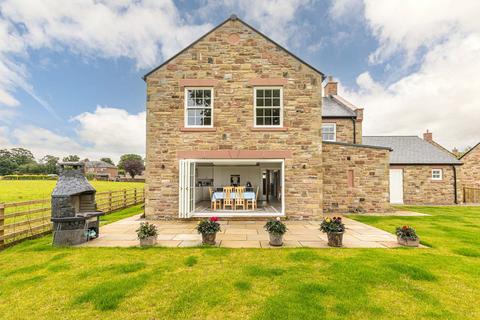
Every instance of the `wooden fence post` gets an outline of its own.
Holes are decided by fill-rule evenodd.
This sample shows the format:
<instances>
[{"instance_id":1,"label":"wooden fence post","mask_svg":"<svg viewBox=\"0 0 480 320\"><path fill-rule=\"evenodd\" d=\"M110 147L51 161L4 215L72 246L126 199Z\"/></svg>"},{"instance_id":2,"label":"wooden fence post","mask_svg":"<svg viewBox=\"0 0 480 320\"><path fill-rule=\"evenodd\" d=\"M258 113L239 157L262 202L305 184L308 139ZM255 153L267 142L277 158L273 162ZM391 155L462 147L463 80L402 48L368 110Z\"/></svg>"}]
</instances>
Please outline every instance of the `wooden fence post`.
<instances>
[{"instance_id":1,"label":"wooden fence post","mask_svg":"<svg viewBox=\"0 0 480 320\"><path fill-rule=\"evenodd\" d=\"M4 203L0 203L0 248L4 246L5 242L4 237L4 230L5 220L4 215L5 217L5 205Z\"/></svg>"},{"instance_id":2,"label":"wooden fence post","mask_svg":"<svg viewBox=\"0 0 480 320\"><path fill-rule=\"evenodd\" d=\"M137 203L137 188L135 188L134 191L134 205L138 204Z\"/></svg>"},{"instance_id":3,"label":"wooden fence post","mask_svg":"<svg viewBox=\"0 0 480 320\"><path fill-rule=\"evenodd\" d=\"M126 208L126 195L127 197L126 193L127 191L125 188L123 191L123 208Z\"/></svg>"},{"instance_id":4,"label":"wooden fence post","mask_svg":"<svg viewBox=\"0 0 480 320\"><path fill-rule=\"evenodd\" d=\"M109 204L108 202L109 207L108 207L109 209L108 210L109 214L112 210L112 193L110 190L109 195L109 200L108 198Z\"/></svg>"}]
</instances>

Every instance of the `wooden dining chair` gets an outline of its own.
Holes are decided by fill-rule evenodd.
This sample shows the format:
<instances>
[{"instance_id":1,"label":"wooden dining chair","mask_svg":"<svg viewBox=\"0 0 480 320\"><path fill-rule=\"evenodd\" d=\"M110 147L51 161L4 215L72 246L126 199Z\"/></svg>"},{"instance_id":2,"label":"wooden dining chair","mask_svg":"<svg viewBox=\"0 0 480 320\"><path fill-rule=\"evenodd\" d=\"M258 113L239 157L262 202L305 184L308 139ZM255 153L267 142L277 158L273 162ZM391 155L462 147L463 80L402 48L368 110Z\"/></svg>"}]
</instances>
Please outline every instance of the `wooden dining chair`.
<instances>
[{"instance_id":1,"label":"wooden dining chair","mask_svg":"<svg viewBox=\"0 0 480 320\"><path fill-rule=\"evenodd\" d=\"M259 186L257 186L255 194L255 197L252 199L248 199L247 198L246 203L247 211L250 206L254 211L257 207L258 197L259 191Z\"/></svg>"},{"instance_id":2,"label":"wooden dining chair","mask_svg":"<svg viewBox=\"0 0 480 320\"><path fill-rule=\"evenodd\" d=\"M224 187L223 190L224 197L223 202L223 209L225 210L227 206L231 208L232 209L234 209L234 205L232 197L232 194L234 187Z\"/></svg>"},{"instance_id":3,"label":"wooden dining chair","mask_svg":"<svg viewBox=\"0 0 480 320\"><path fill-rule=\"evenodd\" d=\"M244 211L246 209L245 205L246 205L244 196L245 188L244 186L239 186L241 187L235 187L235 191L234 208L236 211L237 207L242 207Z\"/></svg>"},{"instance_id":4,"label":"wooden dining chair","mask_svg":"<svg viewBox=\"0 0 480 320\"><path fill-rule=\"evenodd\" d=\"M217 208L221 208L221 199L214 199L213 195L214 193L211 187L209 187L209 191L211 203L211 209L213 210L217 210Z\"/></svg>"}]
</instances>

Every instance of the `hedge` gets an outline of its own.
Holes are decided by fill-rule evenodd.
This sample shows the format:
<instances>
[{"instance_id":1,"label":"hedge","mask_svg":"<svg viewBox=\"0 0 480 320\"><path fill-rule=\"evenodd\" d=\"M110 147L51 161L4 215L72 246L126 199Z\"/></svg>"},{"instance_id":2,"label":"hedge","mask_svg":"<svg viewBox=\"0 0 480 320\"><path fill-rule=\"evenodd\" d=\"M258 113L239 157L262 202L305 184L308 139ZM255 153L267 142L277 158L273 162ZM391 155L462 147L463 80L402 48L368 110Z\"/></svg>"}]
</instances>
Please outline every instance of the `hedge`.
<instances>
[{"instance_id":1,"label":"hedge","mask_svg":"<svg viewBox=\"0 0 480 320\"><path fill-rule=\"evenodd\" d=\"M57 176L45 175L6 175L2 177L0 177L4 180L57 180L58 177Z\"/></svg>"}]
</instances>

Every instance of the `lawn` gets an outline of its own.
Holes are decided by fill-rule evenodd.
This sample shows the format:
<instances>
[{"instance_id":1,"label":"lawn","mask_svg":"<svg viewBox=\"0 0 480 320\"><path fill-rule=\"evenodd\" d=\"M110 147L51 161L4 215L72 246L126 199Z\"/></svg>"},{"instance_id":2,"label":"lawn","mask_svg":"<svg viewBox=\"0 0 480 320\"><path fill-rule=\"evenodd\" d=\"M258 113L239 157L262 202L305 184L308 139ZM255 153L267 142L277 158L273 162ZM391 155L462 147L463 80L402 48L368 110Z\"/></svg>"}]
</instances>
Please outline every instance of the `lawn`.
<instances>
[{"instance_id":1,"label":"lawn","mask_svg":"<svg viewBox=\"0 0 480 320\"><path fill-rule=\"evenodd\" d=\"M12 202L48 198L53 190L53 189L57 181L49 180L0 180L0 202ZM136 188L142 188L145 183L137 182L121 182L99 181L91 181L91 184L96 188L97 192Z\"/></svg>"},{"instance_id":2,"label":"lawn","mask_svg":"<svg viewBox=\"0 0 480 320\"><path fill-rule=\"evenodd\" d=\"M423 242L432 247L425 249L278 249L162 248L50 248L51 237L27 241L0 253L0 317L10 319L63 319L221 319L480 319L480 308L478 304L480 288L480 207L412 207L413 210L431 214L423 217L375 217L359 216L354 219L391 231L398 225L409 224L417 228Z\"/></svg>"}]
</instances>

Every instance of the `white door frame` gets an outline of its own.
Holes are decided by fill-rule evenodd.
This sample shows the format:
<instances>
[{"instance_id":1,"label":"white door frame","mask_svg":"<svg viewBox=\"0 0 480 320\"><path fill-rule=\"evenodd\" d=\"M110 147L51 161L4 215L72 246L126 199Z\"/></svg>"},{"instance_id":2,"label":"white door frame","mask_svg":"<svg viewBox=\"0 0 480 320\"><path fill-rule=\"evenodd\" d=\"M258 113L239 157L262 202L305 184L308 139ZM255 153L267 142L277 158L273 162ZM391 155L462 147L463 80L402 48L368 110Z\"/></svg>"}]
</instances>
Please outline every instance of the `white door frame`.
<instances>
[{"instance_id":1,"label":"white door frame","mask_svg":"<svg viewBox=\"0 0 480 320\"><path fill-rule=\"evenodd\" d=\"M196 167L195 163L190 160L180 160L179 163L179 218L187 218L191 217L192 213L195 209L195 173Z\"/></svg>"},{"instance_id":2,"label":"white door frame","mask_svg":"<svg viewBox=\"0 0 480 320\"><path fill-rule=\"evenodd\" d=\"M218 210L215 212L215 216L222 217L270 217L285 216L285 159L185 159L179 161L179 175L180 173L179 182L182 182L181 175L182 174L181 167L181 162L196 163L207 163L219 161L224 162L231 162L233 166L236 163L241 163L247 161L253 161L261 163L281 163L281 179L282 191L281 198L282 208L281 212L273 213L254 214L244 213L237 213L230 211L229 212L225 211ZM180 195L179 208L179 218L200 217L208 217L213 215L210 213L194 213L194 206L188 215L182 214L182 210L181 203L182 199ZM182 189L179 189L179 193L181 193Z\"/></svg>"},{"instance_id":3,"label":"white door frame","mask_svg":"<svg viewBox=\"0 0 480 320\"><path fill-rule=\"evenodd\" d=\"M404 172L402 168L393 168L389 169L389 193L390 199L389 199L391 204L403 204L404 199L404 187L403 178ZM394 176L391 172L395 172ZM398 179L399 180L394 180L394 179ZM400 184L400 186L397 185Z\"/></svg>"}]
</instances>

